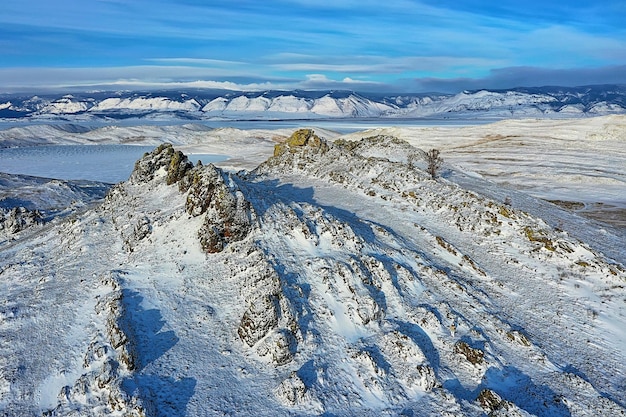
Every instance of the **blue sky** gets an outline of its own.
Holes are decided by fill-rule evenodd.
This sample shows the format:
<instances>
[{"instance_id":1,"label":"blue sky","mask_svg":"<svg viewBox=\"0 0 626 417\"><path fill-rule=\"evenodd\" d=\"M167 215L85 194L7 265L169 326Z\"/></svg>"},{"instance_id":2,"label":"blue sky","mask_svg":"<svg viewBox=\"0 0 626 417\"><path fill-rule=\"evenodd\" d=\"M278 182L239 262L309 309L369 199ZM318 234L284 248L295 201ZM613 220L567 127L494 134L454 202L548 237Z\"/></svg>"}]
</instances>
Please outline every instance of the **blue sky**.
<instances>
[{"instance_id":1,"label":"blue sky","mask_svg":"<svg viewBox=\"0 0 626 417\"><path fill-rule=\"evenodd\" d=\"M626 83L626 0L581 1L521 0L480 1L476 0L375 0L216 1L186 0L4 0L0 17L0 91L49 89L188 88L197 87L251 90L278 89L340 89L389 92L456 92L465 89L552 85L567 86L606 83Z\"/></svg>"}]
</instances>

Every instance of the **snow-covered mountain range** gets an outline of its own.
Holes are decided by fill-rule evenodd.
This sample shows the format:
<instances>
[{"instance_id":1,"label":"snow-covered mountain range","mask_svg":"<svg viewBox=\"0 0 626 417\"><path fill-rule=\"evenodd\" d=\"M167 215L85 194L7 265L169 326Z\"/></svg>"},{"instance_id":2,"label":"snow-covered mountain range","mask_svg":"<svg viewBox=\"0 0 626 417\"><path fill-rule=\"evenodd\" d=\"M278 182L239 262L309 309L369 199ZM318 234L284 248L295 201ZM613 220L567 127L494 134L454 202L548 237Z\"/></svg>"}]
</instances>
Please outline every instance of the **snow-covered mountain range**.
<instances>
[{"instance_id":1,"label":"snow-covered mountain range","mask_svg":"<svg viewBox=\"0 0 626 417\"><path fill-rule=\"evenodd\" d=\"M473 118L548 117L612 114L626 112L626 86L605 85L570 88L560 87L526 88L493 91L483 90L462 92L458 94L415 94L401 95L367 94L345 91L269 91L252 93L203 90L183 92L168 91L144 93L136 92L110 92L78 93L70 95L0 95L0 117L11 118L66 117L70 115L81 115L85 117L143 117L165 113L191 119L223 118L232 119L278 119L353 118L442 118L469 117Z\"/></svg>"},{"instance_id":2,"label":"snow-covered mountain range","mask_svg":"<svg viewBox=\"0 0 626 417\"><path fill-rule=\"evenodd\" d=\"M192 164L180 150L164 143L138 160L128 180L111 187L104 200L88 209L43 224L33 221L0 242L0 411L7 415L92 416L334 415L475 416L617 416L626 414L625 254L621 235L521 192L502 189L476 175L447 164L435 180L425 172L424 150L390 134L324 140L310 129L273 140L265 161L253 170L225 170L212 165ZM611 140L623 140L613 130Z\"/></svg>"}]
</instances>

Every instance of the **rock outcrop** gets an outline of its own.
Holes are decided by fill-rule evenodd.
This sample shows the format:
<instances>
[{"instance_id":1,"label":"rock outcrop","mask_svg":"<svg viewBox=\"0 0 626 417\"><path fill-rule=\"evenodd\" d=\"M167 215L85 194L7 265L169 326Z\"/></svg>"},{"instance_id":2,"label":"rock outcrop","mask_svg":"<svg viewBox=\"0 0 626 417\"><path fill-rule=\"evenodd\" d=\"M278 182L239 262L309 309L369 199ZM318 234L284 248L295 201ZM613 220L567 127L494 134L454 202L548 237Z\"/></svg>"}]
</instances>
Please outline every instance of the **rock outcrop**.
<instances>
[{"instance_id":1,"label":"rock outcrop","mask_svg":"<svg viewBox=\"0 0 626 417\"><path fill-rule=\"evenodd\" d=\"M169 144L163 144L150 153L146 153L142 159L138 160L130 177L130 184L147 183L154 180L161 173L167 185L177 184L180 191L187 194L185 209L187 213L195 217L204 215L204 221L197 234L203 249L208 253L214 253L221 252L228 243L241 240L246 237L250 230L252 214L250 205L233 181L229 180L227 175L212 164L206 165L199 164L195 167L182 152L176 150ZM145 235L150 231L144 227L141 231L146 231Z\"/></svg>"},{"instance_id":2,"label":"rock outcrop","mask_svg":"<svg viewBox=\"0 0 626 417\"><path fill-rule=\"evenodd\" d=\"M170 185L180 180L193 165L181 151L174 150L173 146L169 143L165 143L156 148L153 152L147 153L135 163L135 167L130 177L130 182L135 184L145 182L152 180L160 169L164 169L166 173L166 184Z\"/></svg>"},{"instance_id":3,"label":"rock outcrop","mask_svg":"<svg viewBox=\"0 0 626 417\"><path fill-rule=\"evenodd\" d=\"M204 215L204 222L198 234L203 249L208 253L221 252L228 243L242 240L249 233L251 226L251 208L249 203L231 181L231 186L227 185L222 172L213 165L198 166L188 172L179 182L179 189L188 193L185 207L187 212L193 216Z\"/></svg>"},{"instance_id":4,"label":"rock outcrop","mask_svg":"<svg viewBox=\"0 0 626 417\"><path fill-rule=\"evenodd\" d=\"M38 210L32 210L22 207L16 207L6 210L0 208L0 233L8 235L17 233L31 226L43 223L43 218L41 214Z\"/></svg>"},{"instance_id":5,"label":"rock outcrop","mask_svg":"<svg viewBox=\"0 0 626 417\"><path fill-rule=\"evenodd\" d=\"M274 152L275 157L279 156L285 153L285 152L294 153L306 151L313 152L320 152L324 153L328 148L328 144L318 136L310 129L299 129L292 134L285 142L275 145Z\"/></svg>"}]
</instances>

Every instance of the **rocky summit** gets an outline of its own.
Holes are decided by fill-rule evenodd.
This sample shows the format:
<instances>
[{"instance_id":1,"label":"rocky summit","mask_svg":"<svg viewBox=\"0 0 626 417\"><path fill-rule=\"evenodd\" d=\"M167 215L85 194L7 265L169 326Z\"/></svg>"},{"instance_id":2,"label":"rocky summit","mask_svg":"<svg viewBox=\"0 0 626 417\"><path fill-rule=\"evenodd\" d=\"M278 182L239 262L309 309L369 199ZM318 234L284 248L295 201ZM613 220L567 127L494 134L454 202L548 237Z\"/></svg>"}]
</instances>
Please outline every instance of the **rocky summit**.
<instances>
[{"instance_id":1,"label":"rocky summit","mask_svg":"<svg viewBox=\"0 0 626 417\"><path fill-rule=\"evenodd\" d=\"M426 172L425 152L394 136L380 135L331 143L307 129L299 130L279 144L265 162L252 171L229 172L212 165L193 164L169 143L141 157L129 179L112 187L103 201L87 210L46 225L35 224L0 245L0 289L8 296L0 307L0 410L6 415L89 416L325 415L484 416L626 416L626 352L621 346L619 325L626 313L623 299L626 274L623 263L516 206L516 201L498 201L454 183L444 167L436 180Z\"/></svg>"}]
</instances>

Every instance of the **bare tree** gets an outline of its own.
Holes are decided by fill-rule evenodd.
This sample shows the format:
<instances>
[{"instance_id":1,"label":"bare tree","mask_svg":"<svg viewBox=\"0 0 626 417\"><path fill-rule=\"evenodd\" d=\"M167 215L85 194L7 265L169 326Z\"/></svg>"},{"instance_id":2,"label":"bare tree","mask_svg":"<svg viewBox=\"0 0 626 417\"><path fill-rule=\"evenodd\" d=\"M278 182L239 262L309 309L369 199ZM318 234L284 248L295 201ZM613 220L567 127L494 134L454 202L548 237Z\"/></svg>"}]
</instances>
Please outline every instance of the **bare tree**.
<instances>
[{"instance_id":1,"label":"bare tree","mask_svg":"<svg viewBox=\"0 0 626 417\"><path fill-rule=\"evenodd\" d=\"M435 179L437 176L437 174L443 164L443 160L440 156L440 151L437 149L430 149L426 154L427 168L427 172L430 174L432 179Z\"/></svg>"}]
</instances>

